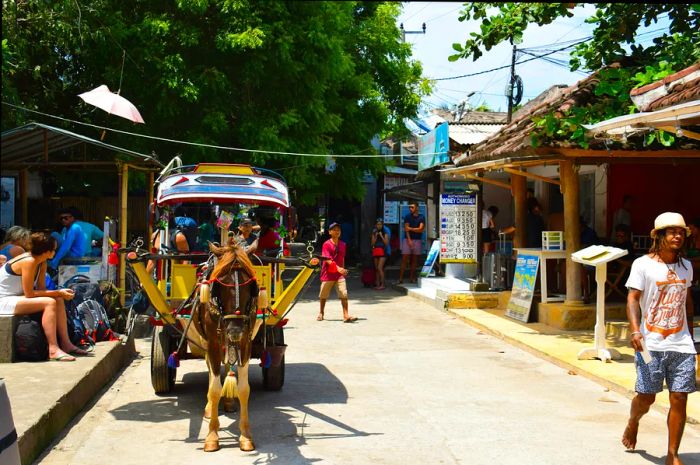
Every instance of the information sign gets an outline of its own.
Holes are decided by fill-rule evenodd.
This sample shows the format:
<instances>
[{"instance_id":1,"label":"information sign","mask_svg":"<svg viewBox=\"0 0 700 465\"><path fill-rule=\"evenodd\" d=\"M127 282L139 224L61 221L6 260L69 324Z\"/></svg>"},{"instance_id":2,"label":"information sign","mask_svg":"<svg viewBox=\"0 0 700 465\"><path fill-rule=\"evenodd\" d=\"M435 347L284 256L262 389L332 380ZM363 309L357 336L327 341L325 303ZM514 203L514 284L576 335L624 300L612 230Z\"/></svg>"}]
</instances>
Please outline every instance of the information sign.
<instances>
[{"instance_id":1,"label":"information sign","mask_svg":"<svg viewBox=\"0 0 700 465\"><path fill-rule=\"evenodd\" d=\"M434 275L433 268L440 251L440 241L434 240L429 251L427 255L426 260L420 272L420 277L428 277Z\"/></svg>"},{"instance_id":2,"label":"information sign","mask_svg":"<svg viewBox=\"0 0 700 465\"><path fill-rule=\"evenodd\" d=\"M386 201L384 205L384 220L385 224L399 224L399 201Z\"/></svg>"},{"instance_id":3,"label":"information sign","mask_svg":"<svg viewBox=\"0 0 700 465\"><path fill-rule=\"evenodd\" d=\"M506 315L517 320L527 323L532 303L539 264L539 256L535 255L520 254L519 252L517 258L515 271L511 295L507 308Z\"/></svg>"},{"instance_id":4,"label":"information sign","mask_svg":"<svg viewBox=\"0 0 700 465\"><path fill-rule=\"evenodd\" d=\"M469 194L441 194L440 199L440 255L441 263L476 263L478 257L477 230L479 226L477 220L477 193Z\"/></svg>"}]
</instances>

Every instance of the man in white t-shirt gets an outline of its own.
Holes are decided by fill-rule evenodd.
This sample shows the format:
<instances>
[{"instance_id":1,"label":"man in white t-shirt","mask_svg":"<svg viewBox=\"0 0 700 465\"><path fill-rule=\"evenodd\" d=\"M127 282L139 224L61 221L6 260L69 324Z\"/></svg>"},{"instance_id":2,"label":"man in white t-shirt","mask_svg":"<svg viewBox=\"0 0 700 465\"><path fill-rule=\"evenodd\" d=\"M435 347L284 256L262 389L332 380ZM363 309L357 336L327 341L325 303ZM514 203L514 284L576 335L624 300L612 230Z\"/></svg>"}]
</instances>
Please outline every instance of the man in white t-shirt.
<instances>
[{"instance_id":1,"label":"man in white t-shirt","mask_svg":"<svg viewBox=\"0 0 700 465\"><path fill-rule=\"evenodd\" d=\"M678 453L686 418L686 406L688 394L696 391L695 372L695 350L693 338L693 304L689 289L694 275L690 262L682 257L684 243L689 231L682 216L677 213L668 212L657 216L651 235L653 243L650 253L634 260L626 286L628 290L627 311L631 343L636 352L637 381L635 387L637 394L632 402L629 420L621 441L627 449L635 449L640 418L648 412L655 399L656 394L662 391L665 379L669 391L670 409L667 422L669 430L668 452L665 464L681 464ZM641 354L646 347L652 357L650 363L645 363Z\"/></svg>"}]
</instances>

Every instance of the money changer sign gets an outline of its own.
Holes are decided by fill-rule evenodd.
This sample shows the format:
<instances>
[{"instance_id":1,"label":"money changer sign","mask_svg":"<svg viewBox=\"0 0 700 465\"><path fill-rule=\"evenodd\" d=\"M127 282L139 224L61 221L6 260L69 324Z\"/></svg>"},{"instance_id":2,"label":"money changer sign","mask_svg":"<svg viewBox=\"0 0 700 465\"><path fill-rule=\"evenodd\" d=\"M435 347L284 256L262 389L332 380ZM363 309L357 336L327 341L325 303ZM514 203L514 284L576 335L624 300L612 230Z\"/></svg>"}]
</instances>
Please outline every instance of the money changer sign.
<instances>
[{"instance_id":1,"label":"money changer sign","mask_svg":"<svg viewBox=\"0 0 700 465\"><path fill-rule=\"evenodd\" d=\"M477 218L477 193L470 194L441 194L440 199L440 263L477 263L477 229L478 225Z\"/></svg>"}]
</instances>

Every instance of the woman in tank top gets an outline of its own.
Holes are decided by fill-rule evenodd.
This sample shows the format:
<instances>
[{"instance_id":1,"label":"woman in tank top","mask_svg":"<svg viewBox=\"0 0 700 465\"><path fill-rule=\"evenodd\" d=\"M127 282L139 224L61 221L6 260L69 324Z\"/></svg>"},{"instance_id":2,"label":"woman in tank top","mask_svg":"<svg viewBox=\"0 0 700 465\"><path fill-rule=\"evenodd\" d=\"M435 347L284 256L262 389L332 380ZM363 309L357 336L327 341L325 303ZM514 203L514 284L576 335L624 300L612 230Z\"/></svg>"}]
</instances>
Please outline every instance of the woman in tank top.
<instances>
[{"instance_id":1,"label":"woman in tank top","mask_svg":"<svg viewBox=\"0 0 700 465\"><path fill-rule=\"evenodd\" d=\"M31 252L21 254L0 267L0 315L27 315L43 311L42 324L49 348L49 359L55 361L75 361L74 355L87 355L86 351L72 344L67 333L67 321L64 300L71 300L74 296L73 291L69 289L47 290L45 286L46 262L54 256L57 246L56 239L44 233L33 233L31 237Z\"/></svg>"}]
</instances>

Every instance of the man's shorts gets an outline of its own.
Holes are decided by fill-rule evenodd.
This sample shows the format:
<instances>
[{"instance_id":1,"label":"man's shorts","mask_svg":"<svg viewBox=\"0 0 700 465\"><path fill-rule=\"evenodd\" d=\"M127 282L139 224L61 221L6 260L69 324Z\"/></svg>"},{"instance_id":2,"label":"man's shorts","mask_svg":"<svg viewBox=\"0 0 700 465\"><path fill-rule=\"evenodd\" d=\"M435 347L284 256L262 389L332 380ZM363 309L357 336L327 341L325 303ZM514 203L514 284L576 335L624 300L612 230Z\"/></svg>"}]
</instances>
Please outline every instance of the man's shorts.
<instances>
[{"instance_id":1,"label":"man's shorts","mask_svg":"<svg viewBox=\"0 0 700 465\"><path fill-rule=\"evenodd\" d=\"M407 239L403 239L401 246L402 255L420 255L422 250L422 241L420 240L412 239L410 246Z\"/></svg>"},{"instance_id":2,"label":"man's shorts","mask_svg":"<svg viewBox=\"0 0 700 465\"><path fill-rule=\"evenodd\" d=\"M322 281L319 296L320 299L326 299L329 297L330 293L334 286L336 287L336 291L339 299L348 299L346 280L342 279L338 281Z\"/></svg>"},{"instance_id":3,"label":"man's shorts","mask_svg":"<svg viewBox=\"0 0 700 465\"><path fill-rule=\"evenodd\" d=\"M670 351L666 352L650 351L653 360L648 364L644 363L640 353L636 352L636 359L637 379L635 387L635 392L643 394L656 394L663 390L664 379L670 392L692 393L696 391L696 355Z\"/></svg>"}]
</instances>

